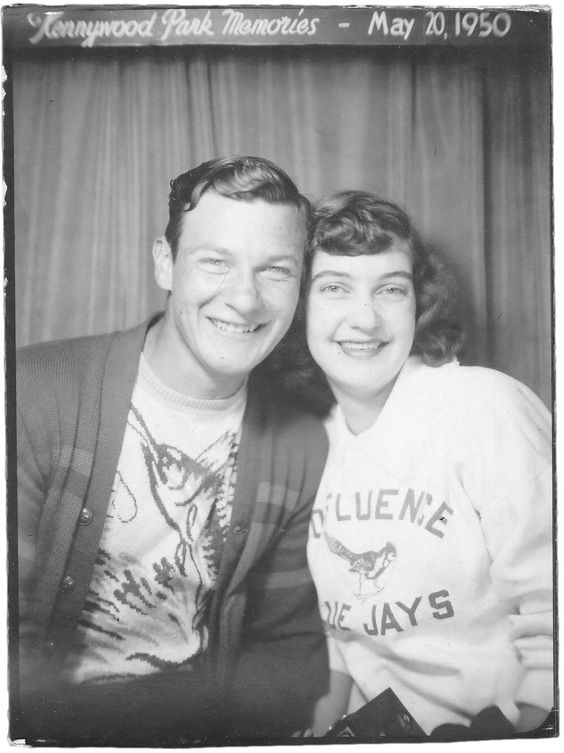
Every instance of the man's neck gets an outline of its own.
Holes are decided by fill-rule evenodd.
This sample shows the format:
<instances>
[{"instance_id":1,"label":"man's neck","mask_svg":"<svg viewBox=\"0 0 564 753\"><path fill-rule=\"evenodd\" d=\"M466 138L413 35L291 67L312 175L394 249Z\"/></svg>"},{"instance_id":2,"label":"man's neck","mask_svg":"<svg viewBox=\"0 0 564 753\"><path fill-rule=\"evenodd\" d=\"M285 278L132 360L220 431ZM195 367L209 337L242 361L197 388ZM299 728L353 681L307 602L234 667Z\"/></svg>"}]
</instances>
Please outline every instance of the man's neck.
<instances>
[{"instance_id":1,"label":"man's neck","mask_svg":"<svg viewBox=\"0 0 564 753\"><path fill-rule=\"evenodd\" d=\"M166 386L184 395L198 399L210 400L227 398L235 394L243 385L246 380L239 375L213 377L205 372L196 360L186 355L186 344L177 342L172 342L170 333L165 324L166 314L148 330L143 349L143 353L152 371Z\"/></svg>"}]
</instances>

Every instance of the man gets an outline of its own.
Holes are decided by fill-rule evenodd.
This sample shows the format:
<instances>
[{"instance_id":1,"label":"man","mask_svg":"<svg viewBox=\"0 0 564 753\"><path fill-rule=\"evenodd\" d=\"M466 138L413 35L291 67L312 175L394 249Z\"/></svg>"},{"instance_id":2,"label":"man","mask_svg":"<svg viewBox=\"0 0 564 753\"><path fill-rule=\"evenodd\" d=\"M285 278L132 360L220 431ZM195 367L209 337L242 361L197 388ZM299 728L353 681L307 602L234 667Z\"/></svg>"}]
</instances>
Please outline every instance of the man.
<instances>
[{"instance_id":1,"label":"man","mask_svg":"<svg viewBox=\"0 0 564 753\"><path fill-rule=\"evenodd\" d=\"M286 174L268 161L256 158L212 159L171 182L168 227L153 249L156 282L168 293L165 312L130 331L32 346L18 353L18 490L20 618L20 703L12 723L12 737L76 744L184 744L188 742L285 738L307 727L314 701L326 688L326 657L313 589L304 554L309 513L326 456L325 439L318 422L290 406L262 363L288 332L298 302L310 208Z\"/></svg>"}]
</instances>

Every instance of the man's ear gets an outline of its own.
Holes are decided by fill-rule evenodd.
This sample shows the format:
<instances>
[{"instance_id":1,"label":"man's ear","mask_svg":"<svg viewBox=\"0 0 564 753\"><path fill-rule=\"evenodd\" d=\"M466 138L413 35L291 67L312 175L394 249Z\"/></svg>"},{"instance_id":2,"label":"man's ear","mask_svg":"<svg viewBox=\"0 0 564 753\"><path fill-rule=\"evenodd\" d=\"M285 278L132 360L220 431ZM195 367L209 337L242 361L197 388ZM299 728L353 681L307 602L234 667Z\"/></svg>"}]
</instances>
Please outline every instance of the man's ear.
<instances>
[{"instance_id":1,"label":"man's ear","mask_svg":"<svg viewBox=\"0 0 564 753\"><path fill-rule=\"evenodd\" d=\"M154 242L152 251L154 263L154 273L157 284L164 290L170 291L172 287L173 273L173 267L174 263L172 255L172 251L168 242L164 237L160 237Z\"/></svg>"}]
</instances>

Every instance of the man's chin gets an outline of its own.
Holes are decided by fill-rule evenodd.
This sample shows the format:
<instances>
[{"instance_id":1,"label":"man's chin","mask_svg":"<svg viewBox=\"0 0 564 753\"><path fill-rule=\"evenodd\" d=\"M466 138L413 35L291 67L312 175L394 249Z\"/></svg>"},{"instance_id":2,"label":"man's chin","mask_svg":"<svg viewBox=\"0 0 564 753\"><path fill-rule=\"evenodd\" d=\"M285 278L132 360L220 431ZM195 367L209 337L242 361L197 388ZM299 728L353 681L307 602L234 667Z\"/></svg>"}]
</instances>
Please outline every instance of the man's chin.
<instances>
[{"instance_id":1,"label":"man's chin","mask_svg":"<svg viewBox=\"0 0 564 753\"><path fill-rule=\"evenodd\" d=\"M250 354L248 353L243 354L233 353L216 354L212 361L210 359L210 367L219 374L236 376L237 375L247 376L266 358L272 349L266 351L262 351Z\"/></svg>"},{"instance_id":2,"label":"man's chin","mask_svg":"<svg viewBox=\"0 0 564 753\"><path fill-rule=\"evenodd\" d=\"M243 362L236 360L227 358L223 360L216 360L209 372L214 375L218 382L227 382L234 383L238 381L242 384L249 376L250 374L263 359Z\"/></svg>"}]
</instances>

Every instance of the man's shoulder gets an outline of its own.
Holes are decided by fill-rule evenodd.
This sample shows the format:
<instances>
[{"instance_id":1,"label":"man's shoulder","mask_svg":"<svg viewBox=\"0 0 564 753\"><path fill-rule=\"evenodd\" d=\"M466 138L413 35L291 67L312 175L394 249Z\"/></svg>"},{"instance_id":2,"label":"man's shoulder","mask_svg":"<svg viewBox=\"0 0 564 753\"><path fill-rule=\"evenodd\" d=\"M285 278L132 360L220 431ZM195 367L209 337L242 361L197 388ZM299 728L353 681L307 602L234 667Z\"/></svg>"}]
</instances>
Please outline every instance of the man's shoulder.
<instances>
[{"instance_id":1,"label":"man's shoulder","mask_svg":"<svg viewBox=\"0 0 564 753\"><path fill-rule=\"evenodd\" d=\"M281 401L278 410L274 411L273 417L273 421L280 430L286 433L291 441L299 441L306 446L316 441L326 443L326 432L320 419L310 412L299 403L290 401Z\"/></svg>"},{"instance_id":2,"label":"man's shoulder","mask_svg":"<svg viewBox=\"0 0 564 753\"><path fill-rule=\"evenodd\" d=\"M267 399L258 391L250 389L247 416L244 426L242 440L250 454L255 472L260 474L261 482L268 484L270 488L292 490L286 497L285 508L292 511L295 505L311 507L325 464L328 451L328 438L321 421L298 404L288 399Z\"/></svg>"},{"instance_id":3,"label":"man's shoulder","mask_svg":"<svg viewBox=\"0 0 564 753\"><path fill-rule=\"evenodd\" d=\"M108 370L109 364L113 364L111 370L112 378L123 380L124 376L137 367L138 352L142 346L147 323L145 322L133 329L47 342L23 347L16 352L16 380L18 404L23 408L27 402L34 405L51 401L50 395L57 400L71 399L71 395L79 395L85 390L90 394L97 393Z\"/></svg>"},{"instance_id":4,"label":"man's shoulder","mask_svg":"<svg viewBox=\"0 0 564 753\"><path fill-rule=\"evenodd\" d=\"M131 329L50 341L21 347L16 352L16 366L19 374L38 372L45 375L51 374L78 373L90 369L93 362L104 360L115 338L120 338L126 341L134 341L140 339L140 333L145 331L148 323L144 322Z\"/></svg>"},{"instance_id":5,"label":"man's shoulder","mask_svg":"<svg viewBox=\"0 0 564 753\"><path fill-rule=\"evenodd\" d=\"M327 434L321 420L299 403L286 395L277 397L261 390L260 385L254 385L252 380L249 387L249 398L254 404L261 417L261 430L271 435L279 450L292 455L305 458L317 455L324 460L327 454L328 444Z\"/></svg>"},{"instance_id":6,"label":"man's shoulder","mask_svg":"<svg viewBox=\"0 0 564 753\"><path fill-rule=\"evenodd\" d=\"M116 332L93 335L81 336L72 338L48 341L29 345L18 348L16 352L17 361L23 363L44 362L48 364L52 361L58 362L66 357L82 359L85 354L104 348L104 344L110 342Z\"/></svg>"},{"instance_id":7,"label":"man's shoulder","mask_svg":"<svg viewBox=\"0 0 564 753\"><path fill-rule=\"evenodd\" d=\"M106 334L86 336L68 339L45 342L19 348L16 353L16 368L18 383L22 384L30 380L36 381L48 381L52 378L75 375L88 371L92 366L92 361L103 357L107 352L116 333L106 333Z\"/></svg>"}]
</instances>

